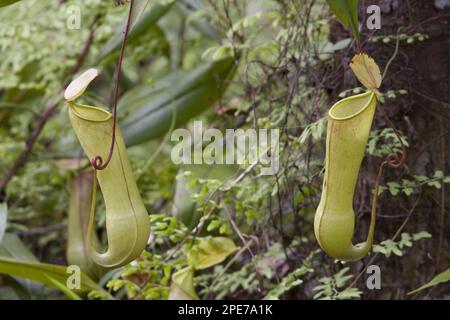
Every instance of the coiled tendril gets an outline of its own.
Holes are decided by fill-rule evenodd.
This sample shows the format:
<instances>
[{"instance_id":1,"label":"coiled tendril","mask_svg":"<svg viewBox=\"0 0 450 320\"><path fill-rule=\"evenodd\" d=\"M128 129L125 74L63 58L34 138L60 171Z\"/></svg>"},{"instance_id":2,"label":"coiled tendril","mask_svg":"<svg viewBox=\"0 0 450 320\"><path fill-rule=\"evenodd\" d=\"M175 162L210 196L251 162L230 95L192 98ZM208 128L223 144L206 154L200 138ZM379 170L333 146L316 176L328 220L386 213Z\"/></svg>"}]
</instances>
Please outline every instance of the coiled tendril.
<instances>
[{"instance_id":1,"label":"coiled tendril","mask_svg":"<svg viewBox=\"0 0 450 320\"><path fill-rule=\"evenodd\" d=\"M408 158L408 155L406 147L398 132L398 131L392 121L387 114L384 108L380 103L379 106L383 116L388 123L391 128L394 132L401 145L402 151L400 157L399 153L394 152L387 155L382 165L386 165L391 168L396 169L397 169L403 166L406 162Z\"/></svg>"}]
</instances>

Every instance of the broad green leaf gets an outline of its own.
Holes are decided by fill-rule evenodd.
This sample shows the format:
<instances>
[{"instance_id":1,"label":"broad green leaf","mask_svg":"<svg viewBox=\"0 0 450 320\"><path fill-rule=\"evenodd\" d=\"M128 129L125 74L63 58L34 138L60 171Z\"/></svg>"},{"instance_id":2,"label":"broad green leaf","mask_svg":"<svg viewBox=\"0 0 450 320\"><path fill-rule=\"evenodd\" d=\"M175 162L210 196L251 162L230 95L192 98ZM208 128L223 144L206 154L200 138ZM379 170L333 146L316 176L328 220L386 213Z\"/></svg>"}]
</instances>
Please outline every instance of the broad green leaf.
<instances>
[{"instance_id":1,"label":"broad green leaf","mask_svg":"<svg viewBox=\"0 0 450 320\"><path fill-rule=\"evenodd\" d=\"M415 293L442 283L444 283L450 281L450 268L434 277L431 281L417 289L414 290L408 293L408 295Z\"/></svg>"},{"instance_id":2,"label":"broad green leaf","mask_svg":"<svg viewBox=\"0 0 450 320\"><path fill-rule=\"evenodd\" d=\"M149 2L149 0L134 0L133 3L130 20L130 30L132 30L135 26L141 17L143 13Z\"/></svg>"},{"instance_id":3,"label":"broad green leaf","mask_svg":"<svg viewBox=\"0 0 450 320\"><path fill-rule=\"evenodd\" d=\"M358 0L327 0L327 2L330 7L344 26L350 29L355 38L359 40L358 17Z\"/></svg>"},{"instance_id":4,"label":"broad green leaf","mask_svg":"<svg viewBox=\"0 0 450 320\"><path fill-rule=\"evenodd\" d=\"M149 10L144 13L148 0L135 0L133 8L129 33L127 40L127 44L133 43L135 41L142 35L146 33L149 29L157 23L160 18L166 14L175 2L174 0L156 0L151 1ZM112 53L119 49L122 41L123 33L126 23L126 19L117 30L111 39L106 43L101 52L99 60L103 59Z\"/></svg>"},{"instance_id":5,"label":"broad green leaf","mask_svg":"<svg viewBox=\"0 0 450 320\"><path fill-rule=\"evenodd\" d=\"M3 7L8 6L14 3L21 1L22 0L0 0L0 7Z\"/></svg>"},{"instance_id":6,"label":"broad green leaf","mask_svg":"<svg viewBox=\"0 0 450 320\"><path fill-rule=\"evenodd\" d=\"M177 81L182 78L186 76L186 73L180 70L176 70L163 76L153 83L151 84L145 83L138 85L124 93L120 99L118 105L118 111L121 116L125 113L129 114L143 107L150 101L159 94L171 87Z\"/></svg>"},{"instance_id":7,"label":"broad green leaf","mask_svg":"<svg viewBox=\"0 0 450 320\"><path fill-rule=\"evenodd\" d=\"M68 274L65 266L55 265L43 263L31 262L23 261L4 257L0 257L0 274L3 274L20 277L39 282L43 284L55 287L54 281L50 280L49 278L65 284L70 274ZM85 274L81 272L81 282L80 291L91 291L93 290L107 293Z\"/></svg>"},{"instance_id":8,"label":"broad green leaf","mask_svg":"<svg viewBox=\"0 0 450 320\"><path fill-rule=\"evenodd\" d=\"M194 273L194 269L190 266L180 270L172 275L172 279L169 296L169 300L198 300L199 298L196 294L193 281Z\"/></svg>"},{"instance_id":9,"label":"broad green leaf","mask_svg":"<svg viewBox=\"0 0 450 320\"><path fill-rule=\"evenodd\" d=\"M229 255L235 252L238 248L231 239L223 237L216 237L210 238L201 239L187 254L190 264L197 270L205 269L220 263L224 261Z\"/></svg>"},{"instance_id":10,"label":"broad green leaf","mask_svg":"<svg viewBox=\"0 0 450 320\"><path fill-rule=\"evenodd\" d=\"M220 43L222 38L216 28L209 23L208 19L204 16L206 11L202 9L201 4L197 1L188 0L183 2L177 1L177 6L183 14L187 17L186 21L188 24L192 24L193 27L203 34L216 41Z\"/></svg>"},{"instance_id":11,"label":"broad green leaf","mask_svg":"<svg viewBox=\"0 0 450 320\"><path fill-rule=\"evenodd\" d=\"M129 34L131 37L133 30L140 19L144 11L148 4L149 0L134 0L133 5L130 17ZM125 29L127 23L128 15L120 26L116 31L114 35L105 46L105 48L109 48L113 50L118 49L121 43L123 37L123 33Z\"/></svg>"},{"instance_id":12,"label":"broad green leaf","mask_svg":"<svg viewBox=\"0 0 450 320\"><path fill-rule=\"evenodd\" d=\"M3 241L0 247L0 274L5 274L10 276L22 278L38 282L47 285L54 286L52 282L47 277L51 277L59 282L66 283L67 277L70 276L66 271L66 267L63 266L40 263L36 257L30 252L16 235L6 233ZM81 275L81 291L88 291L95 290L107 294L103 289L82 272ZM32 291L37 291L41 287L37 287L32 283L21 282L22 285Z\"/></svg>"},{"instance_id":13,"label":"broad green leaf","mask_svg":"<svg viewBox=\"0 0 450 320\"><path fill-rule=\"evenodd\" d=\"M366 54L358 54L353 57L350 67L357 78L367 89L373 91L377 92L377 90L381 84L382 78L379 66L376 63L373 58L370 57Z\"/></svg>"},{"instance_id":14,"label":"broad green leaf","mask_svg":"<svg viewBox=\"0 0 450 320\"><path fill-rule=\"evenodd\" d=\"M4 238L0 246L0 257L6 257L15 259L20 260L34 262L39 262L38 260L16 235L9 233L5 233Z\"/></svg>"},{"instance_id":15,"label":"broad green leaf","mask_svg":"<svg viewBox=\"0 0 450 320\"><path fill-rule=\"evenodd\" d=\"M27 247L23 243L15 234L5 233L2 243L0 245L0 257L2 256L25 261L40 262ZM24 291L28 294L36 294L38 295L42 293L43 287L41 284L32 281L28 279L24 279L19 277L14 277L16 283L15 287L21 287L14 290L16 291L21 288L21 291Z\"/></svg>"},{"instance_id":16,"label":"broad green leaf","mask_svg":"<svg viewBox=\"0 0 450 320\"><path fill-rule=\"evenodd\" d=\"M127 146L132 146L163 135L167 132L172 121L173 110L177 115L175 127L178 127L202 112L209 107L220 98L226 88L227 82L234 72L234 59L230 57L223 59L206 64L190 72L178 83L156 96L152 96L149 100L143 107L126 118L121 125L121 127Z\"/></svg>"},{"instance_id":17,"label":"broad green leaf","mask_svg":"<svg viewBox=\"0 0 450 320\"><path fill-rule=\"evenodd\" d=\"M24 297L20 297L18 293L8 284L10 283L6 283L6 285L4 285L0 286L0 300L30 300L30 297L28 296Z\"/></svg>"},{"instance_id":18,"label":"broad green leaf","mask_svg":"<svg viewBox=\"0 0 450 320\"><path fill-rule=\"evenodd\" d=\"M7 215L8 211L7 204L5 203L0 203L0 245L1 243L5 233L7 221Z\"/></svg>"}]
</instances>

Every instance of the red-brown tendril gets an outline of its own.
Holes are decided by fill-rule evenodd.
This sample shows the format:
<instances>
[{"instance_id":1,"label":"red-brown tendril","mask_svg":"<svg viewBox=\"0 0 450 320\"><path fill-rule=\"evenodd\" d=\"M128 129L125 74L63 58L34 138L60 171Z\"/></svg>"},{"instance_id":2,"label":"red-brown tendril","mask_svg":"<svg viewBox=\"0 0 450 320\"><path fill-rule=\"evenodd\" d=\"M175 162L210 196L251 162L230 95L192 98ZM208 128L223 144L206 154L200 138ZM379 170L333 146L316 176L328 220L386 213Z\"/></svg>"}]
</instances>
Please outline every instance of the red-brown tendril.
<instances>
[{"instance_id":1,"label":"red-brown tendril","mask_svg":"<svg viewBox=\"0 0 450 320\"><path fill-rule=\"evenodd\" d=\"M380 103L379 107L383 116L391 128L394 132L401 145L402 150L401 154L401 158L399 154L400 153L391 153L387 155L382 165L386 165L391 168L396 169L397 169L403 166L406 162L408 158L408 155L406 147L402 140L398 131L392 121L387 114L384 108Z\"/></svg>"},{"instance_id":2,"label":"red-brown tendril","mask_svg":"<svg viewBox=\"0 0 450 320\"><path fill-rule=\"evenodd\" d=\"M113 115L112 139L111 144L106 162L103 164L103 158L99 155L92 158L91 163L95 170L102 170L106 168L111 160L113 154L116 137L117 109L118 100L119 96L119 85L120 75L123 58L126 42L130 27L132 9L133 7L133 0L131 0L128 15L127 21L123 35L121 47L120 51L120 55L116 69L115 76L116 80L114 92Z\"/></svg>"}]
</instances>

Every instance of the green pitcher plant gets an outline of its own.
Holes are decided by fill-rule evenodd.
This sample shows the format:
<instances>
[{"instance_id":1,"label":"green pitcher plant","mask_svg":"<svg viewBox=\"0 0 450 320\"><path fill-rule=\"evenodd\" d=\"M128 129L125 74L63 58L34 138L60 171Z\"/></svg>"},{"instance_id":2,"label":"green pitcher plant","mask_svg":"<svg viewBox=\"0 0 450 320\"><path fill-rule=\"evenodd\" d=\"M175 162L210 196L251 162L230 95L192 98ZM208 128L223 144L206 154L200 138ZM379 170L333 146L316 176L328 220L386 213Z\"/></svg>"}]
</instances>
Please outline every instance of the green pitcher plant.
<instances>
[{"instance_id":1,"label":"green pitcher plant","mask_svg":"<svg viewBox=\"0 0 450 320\"><path fill-rule=\"evenodd\" d=\"M366 55L356 55L350 66L361 83L367 87L367 92L340 100L328 111L328 120L326 144L325 173L321 197L315 216L314 225L315 235L320 246L328 255L339 260L350 261L361 259L371 250L374 235L376 216L378 188L379 184L377 180L372 204L370 224L366 241L357 245L352 244L355 226L355 216L353 208L353 200L360 167L364 156L377 104L378 89L381 83L381 75L378 67L373 60ZM380 177L384 163L380 169Z\"/></svg>"},{"instance_id":2,"label":"green pitcher plant","mask_svg":"<svg viewBox=\"0 0 450 320\"><path fill-rule=\"evenodd\" d=\"M93 280L98 279L107 271L93 261L89 253L89 245L86 238L89 226L90 214L93 180L92 170L86 171L77 172L71 179L70 184L70 197L68 213L68 230L66 254L67 261L69 265L76 265L80 267L82 271L89 275ZM96 248L100 248L100 242L95 232L92 237L92 245Z\"/></svg>"},{"instance_id":3,"label":"green pitcher plant","mask_svg":"<svg viewBox=\"0 0 450 320\"><path fill-rule=\"evenodd\" d=\"M136 259L146 247L149 238L150 230L148 213L144 205L134 178L123 139L119 127L115 125L115 120L111 113L101 108L80 104L75 101L85 90L89 84L98 74L97 69L88 69L67 87L64 96L68 106L69 117L73 128L82 148L89 159L108 159L108 165L99 170L94 170L93 191L87 238L89 253L93 261L100 266L112 268L122 266ZM100 187L106 208L106 229L108 245L107 250L102 252L96 248L93 242L95 205L97 181Z\"/></svg>"}]
</instances>

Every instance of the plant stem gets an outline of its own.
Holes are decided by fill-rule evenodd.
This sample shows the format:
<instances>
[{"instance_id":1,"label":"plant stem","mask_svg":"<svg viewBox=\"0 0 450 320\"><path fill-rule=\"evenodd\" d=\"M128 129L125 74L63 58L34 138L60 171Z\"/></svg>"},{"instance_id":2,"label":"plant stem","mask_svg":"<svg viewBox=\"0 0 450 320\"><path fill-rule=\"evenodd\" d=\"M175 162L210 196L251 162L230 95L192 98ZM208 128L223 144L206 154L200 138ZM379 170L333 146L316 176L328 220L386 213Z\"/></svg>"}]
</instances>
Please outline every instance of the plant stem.
<instances>
[{"instance_id":1,"label":"plant stem","mask_svg":"<svg viewBox=\"0 0 450 320\"><path fill-rule=\"evenodd\" d=\"M97 170L102 170L106 168L111 160L114 150L117 119L117 107L119 96L119 88L120 76L126 42L130 28L133 6L133 0L131 0L130 3L127 21L123 35L121 47L120 52L120 56L117 65L115 73L115 87L114 91L113 114L113 118L112 137L111 144L108 156L106 161L104 164L102 157L98 155L94 157L91 161L92 166Z\"/></svg>"}]
</instances>

